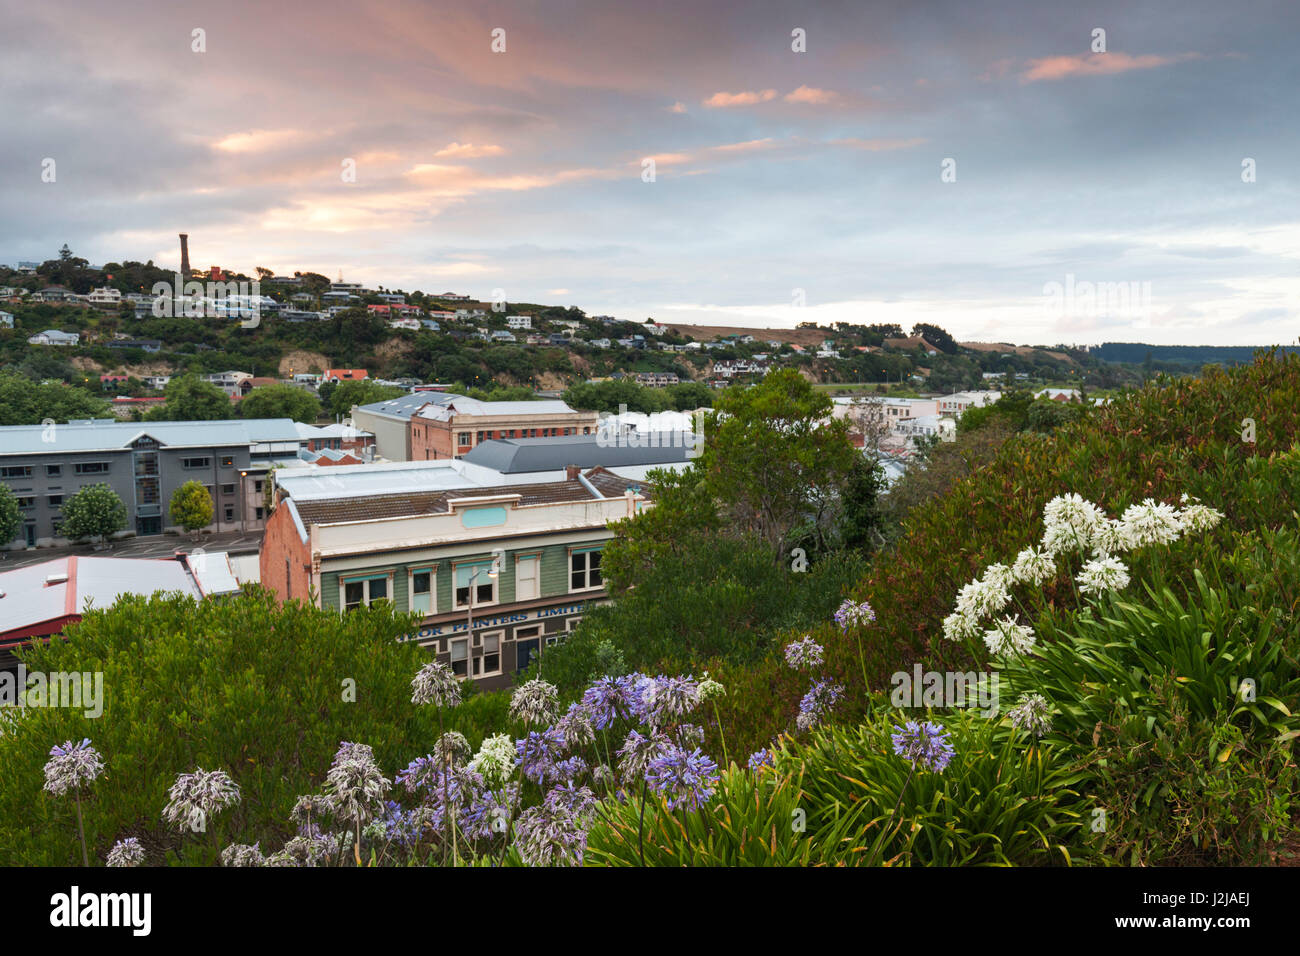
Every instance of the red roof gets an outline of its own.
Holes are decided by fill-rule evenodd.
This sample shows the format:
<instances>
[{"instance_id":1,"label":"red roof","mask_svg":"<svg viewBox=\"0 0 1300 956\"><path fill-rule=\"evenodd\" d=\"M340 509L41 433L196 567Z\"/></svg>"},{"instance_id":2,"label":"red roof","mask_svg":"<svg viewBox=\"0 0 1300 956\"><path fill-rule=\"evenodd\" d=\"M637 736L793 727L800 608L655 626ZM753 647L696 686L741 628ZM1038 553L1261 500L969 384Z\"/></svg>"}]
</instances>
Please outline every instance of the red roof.
<instances>
[{"instance_id":1,"label":"red roof","mask_svg":"<svg viewBox=\"0 0 1300 956\"><path fill-rule=\"evenodd\" d=\"M326 369L322 377L322 381L328 381L332 379L347 380L359 380L368 378L368 373L366 369Z\"/></svg>"}]
</instances>

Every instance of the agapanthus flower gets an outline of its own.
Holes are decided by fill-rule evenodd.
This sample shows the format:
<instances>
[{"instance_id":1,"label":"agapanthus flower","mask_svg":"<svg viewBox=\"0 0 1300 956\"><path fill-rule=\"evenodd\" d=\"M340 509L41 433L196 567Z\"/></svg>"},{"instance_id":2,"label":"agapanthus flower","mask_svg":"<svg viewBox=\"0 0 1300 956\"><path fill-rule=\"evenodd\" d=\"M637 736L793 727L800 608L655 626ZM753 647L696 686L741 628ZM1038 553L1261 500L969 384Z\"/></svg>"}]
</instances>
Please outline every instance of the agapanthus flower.
<instances>
[{"instance_id":1,"label":"agapanthus flower","mask_svg":"<svg viewBox=\"0 0 1300 956\"><path fill-rule=\"evenodd\" d=\"M509 718L527 723L548 724L555 720L558 710L558 689L551 683L535 678L519 686L513 693L509 711Z\"/></svg>"},{"instance_id":2,"label":"agapanthus flower","mask_svg":"<svg viewBox=\"0 0 1300 956\"><path fill-rule=\"evenodd\" d=\"M788 644L784 650L785 660L788 666L794 669L806 669L810 670L822 666L824 658L824 648L806 634L802 639Z\"/></svg>"},{"instance_id":3,"label":"agapanthus flower","mask_svg":"<svg viewBox=\"0 0 1300 956\"><path fill-rule=\"evenodd\" d=\"M843 693L843 686L826 680L820 680L815 682L801 700L799 713L796 719L796 725L800 731L807 731L823 721Z\"/></svg>"},{"instance_id":4,"label":"agapanthus flower","mask_svg":"<svg viewBox=\"0 0 1300 956\"><path fill-rule=\"evenodd\" d=\"M661 675L641 682L638 686L641 702L637 712L641 719L652 726L659 726L682 718L691 713L699 703L698 684L692 676L670 677Z\"/></svg>"},{"instance_id":5,"label":"agapanthus flower","mask_svg":"<svg viewBox=\"0 0 1300 956\"><path fill-rule=\"evenodd\" d=\"M587 837L586 821L583 815L574 812L563 799L551 799L549 795L542 804L523 810L515 825L516 847L522 861L529 866L582 865Z\"/></svg>"},{"instance_id":6,"label":"agapanthus flower","mask_svg":"<svg viewBox=\"0 0 1300 956\"><path fill-rule=\"evenodd\" d=\"M1054 498L1044 507L1044 524L1043 549L1054 555L1087 548L1095 527L1106 519L1104 513L1093 503L1076 494L1071 493Z\"/></svg>"},{"instance_id":7,"label":"agapanthus flower","mask_svg":"<svg viewBox=\"0 0 1300 956\"><path fill-rule=\"evenodd\" d=\"M546 796L547 801L563 807L571 813L578 817L584 817L594 809L597 802L597 798L591 789L585 786L580 786L570 780L549 790Z\"/></svg>"},{"instance_id":8,"label":"agapanthus flower","mask_svg":"<svg viewBox=\"0 0 1300 956\"><path fill-rule=\"evenodd\" d=\"M409 848L419 842L422 829L421 815L415 810L404 809L399 803L390 800L386 802L383 814L377 821L383 828L383 836L385 840L404 848Z\"/></svg>"},{"instance_id":9,"label":"agapanthus flower","mask_svg":"<svg viewBox=\"0 0 1300 956\"><path fill-rule=\"evenodd\" d=\"M750 755L747 765L749 770L756 773L765 768L772 768L774 765L773 756L767 748L763 748Z\"/></svg>"},{"instance_id":10,"label":"agapanthus flower","mask_svg":"<svg viewBox=\"0 0 1300 956\"><path fill-rule=\"evenodd\" d=\"M673 745L668 737L657 731L652 730L649 736L644 736L634 730L628 734L623 746L615 753L619 760L619 771L623 780L629 783L644 778L650 763Z\"/></svg>"},{"instance_id":11,"label":"agapanthus flower","mask_svg":"<svg viewBox=\"0 0 1300 956\"><path fill-rule=\"evenodd\" d=\"M1130 576L1126 567L1118 558L1107 557L1091 560L1085 563L1076 578L1081 593L1085 594L1121 590L1130 584Z\"/></svg>"},{"instance_id":12,"label":"agapanthus flower","mask_svg":"<svg viewBox=\"0 0 1300 956\"><path fill-rule=\"evenodd\" d=\"M461 684L449 668L440 661L435 660L423 666L412 681L412 703L419 705L428 704L451 707L457 706L461 700Z\"/></svg>"},{"instance_id":13,"label":"agapanthus flower","mask_svg":"<svg viewBox=\"0 0 1300 956\"><path fill-rule=\"evenodd\" d=\"M697 724L684 723L678 725L675 730L678 745L687 749L703 745L705 733L703 727Z\"/></svg>"},{"instance_id":14,"label":"agapanthus flower","mask_svg":"<svg viewBox=\"0 0 1300 956\"><path fill-rule=\"evenodd\" d=\"M601 763L592 768L592 781L594 787L604 793L608 793L614 788L615 782L615 776L613 770L606 764Z\"/></svg>"},{"instance_id":15,"label":"agapanthus flower","mask_svg":"<svg viewBox=\"0 0 1300 956\"><path fill-rule=\"evenodd\" d=\"M1047 701L1040 695L1035 693L1023 695L1016 706L1008 710L1008 716L1012 724L1018 729L1030 732L1036 737L1041 737L1051 729L1050 707Z\"/></svg>"},{"instance_id":16,"label":"agapanthus flower","mask_svg":"<svg viewBox=\"0 0 1300 956\"><path fill-rule=\"evenodd\" d=\"M70 740L55 746L49 752L50 758L44 766L45 779L44 790L59 796L71 791L76 791L91 783L102 774L104 767L100 754L92 747L89 739L85 738L79 743L74 743Z\"/></svg>"},{"instance_id":17,"label":"agapanthus flower","mask_svg":"<svg viewBox=\"0 0 1300 956\"><path fill-rule=\"evenodd\" d=\"M266 865L266 859L260 850L260 844L256 843L252 845L236 844L226 847L220 854L221 865L225 867L258 867Z\"/></svg>"},{"instance_id":18,"label":"agapanthus flower","mask_svg":"<svg viewBox=\"0 0 1300 956\"><path fill-rule=\"evenodd\" d=\"M987 566L981 576L980 581L986 585L1008 587L1016 582L1012 575L1012 570L1008 565L1001 563L995 563Z\"/></svg>"},{"instance_id":19,"label":"agapanthus flower","mask_svg":"<svg viewBox=\"0 0 1300 956\"><path fill-rule=\"evenodd\" d=\"M322 819L332 814L335 809L329 797L322 795L309 795L299 797L290 813L290 817L294 822L305 825Z\"/></svg>"},{"instance_id":20,"label":"agapanthus flower","mask_svg":"<svg viewBox=\"0 0 1300 956\"><path fill-rule=\"evenodd\" d=\"M581 702L596 729L605 730L620 717L620 705L625 705L624 688L622 679L609 676L604 676L593 681L584 692Z\"/></svg>"},{"instance_id":21,"label":"agapanthus flower","mask_svg":"<svg viewBox=\"0 0 1300 956\"><path fill-rule=\"evenodd\" d=\"M1031 546L1024 549L1017 554L1010 571L1011 583L1038 585L1054 577L1057 572L1056 562L1051 554L1045 550Z\"/></svg>"},{"instance_id":22,"label":"agapanthus flower","mask_svg":"<svg viewBox=\"0 0 1300 956\"><path fill-rule=\"evenodd\" d=\"M1030 627L1020 624L1017 618L1004 618L994 624L993 629L987 630L984 635L984 641L991 654L1012 656L1026 654L1034 647L1035 635Z\"/></svg>"},{"instance_id":23,"label":"agapanthus flower","mask_svg":"<svg viewBox=\"0 0 1300 956\"><path fill-rule=\"evenodd\" d=\"M574 749L592 743L595 738L595 730L591 718L583 704L579 702L574 702L557 722L555 726L563 737L567 747Z\"/></svg>"},{"instance_id":24,"label":"agapanthus flower","mask_svg":"<svg viewBox=\"0 0 1300 956\"><path fill-rule=\"evenodd\" d=\"M588 768L585 760L580 756L573 756L557 762L553 766L552 779L559 781L572 781L586 772Z\"/></svg>"},{"instance_id":25,"label":"agapanthus flower","mask_svg":"<svg viewBox=\"0 0 1300 956\"><path fill-rule=\"evenodd\" d=\"M468 765L470 770L480 773L491 786L498 786L505 782L511 775L515 766L516 746L508 734L495 734L484 739L479 751Z\"/></svg>"},{"instance_id":26,"label":"agapanthus flower","mask_svg":"<svg viewBox=\"0 0 1300 956\"><path fill-rule=\"evenodd\" d=\"M325 790L339 816L350 819L358 815L365 819L382 810L384 799L393 785L381 772L375 760L372 748L364 744L341 742L325 781Z\"/></svg>"},{"instance_id":27,"label":"agapanthus flower","mask_svg":"<svg viewBox=\"0 0 1300 956\"><path fill-rule=\"evenodd\" d=\"M672 747L651 761L647 770L646 779L651 788L663 796L670 811L682 806L694 811L708 802L720 777L716 763L698 748L689 751L684 748Z\"/></svg>"},{"instance_id":28,"label":"agapanthus flower","mask_svg":"<svg viewBox=\"0 0 1300 956\"><path fill-rule=\"evenodd\" d=\"M725 695L725 687L719 682L710 678L707 671L706 671L698 686L698 698L701 703L712 698Z\"/></svg>"},{"instance_id":29,"label":"agapanthus flower","mask_svg":"<svg viewBox=\"0 0 1300 956\"><path fill-rule=\"evenodd\" d=\"M975 580L963 586L958 594L955 609L957 613L978 621L996 614L1003 610L1012 599L1004 581L996 580Z\"/></svg>"},{"instance_id":30,"label":"agapanthus flower","mask_svg":"<svg viewBox=\"0 0 1300 956\"><path fill-rule=\"evenodd\" d=\"M460 818L460 829L470 839L487 839L506 834L511 816L518 803L518 788L514 783L498 790L486 789L479 792L473 800L462 807Z\"/></svg>"},{"instance_id":31,"label":"agapanthus flower","mask_svg":"<svg viewBox=\"0 0 1300 956\"><path fill-rule=\"evenodd\" d=\"M531 731L524 738L515 741L516 755L515 762L521 769L525 777L540 784L556 776L556 766L563 758L566 747L564 737L557 728L547 728L541 732Z\"/></svg>"},{"instance_id":32,"label":"agapanthus flower","mask_svg":"<svg viewBox=\"0 0 1300 956\"><path fill-rule=\"evenodd\" d=\"M1140 504L1129 505L1120 519L1127 537L1133 547L1170 544L1178 539L1182 531L1182 524L1177 510L1171 505L1148 498Z\"/></svg>"},{"instance_id":33,"label":"agapanthus flower","mask_svg":"<svg viewBox=\"0 0 1300 956\"><path fill-rule=\"evenodd\" d=\"M267 865L274 867L315 867L323 863L328 864L338 856L342 846L348 842L345 835L329 835L317 833L310 836L298 835L287 841L281 850L267 857Z\"/></svg>"},{"instance_id":34,"label":"agapanthus flower","mask_svg":"<svg viewBox=\"0 0 1300 956\"><path fill-rule=\"evenodd\" d=\"M895 755L902 757L935 773L942 773L956 751L949 741L949 735L939 723L908 721L904 727L894 726L891 738Z\"/></svg>"},{"instance_id":35,"label":"agapanthus flower","mask_svg":"<svg viewBox=\"0 0 1300 956\"><path fill-rule=\"evenodd\" d=\"M106 866L111 867L137 867L143 863L145 856L145 851L137 838L130 837L115 842L106 857Z\"/></svg>"},{"instance_id":36,"label":"agapanthus flower","mask_svg":"<svg viewBox=\"0 0 1300 956\"><path fill-rule=\"evenodd\" d=\"M164 820L182 830L187 828L195 832L205 831L207 819L224 809L240 802L240 788L225 771L208 771L198 768L191 773L179 775L169 792L169 801L162 814Z\"/></svg>"},{"instance_id":37,"label":"agapanthus flower","mask_svg":"<svg viewBox=\"0 0 1300 956\"><path fill-rule=\"evenodd\" d=\"M455 731L450 731L443 734L435 743L432 754L446 763L459 764L469 758L473 751L471 746L463 734Z\"/></svg>"},{"instance_id":38,"label":"agapanthus flower","mask_svg":"<svg viewBox=\"0 0 1300 956\"><path fill-rule=\"evenodd\" d=\"M834 619L844 632L854 627L867 625L874 622L876 618L875 612L868 602L857 603L850 599L846 599L834 614Z\"/></svg>"},{"instance_id":39,"label":"agapanthus flower","mask_svg":"<svg viewBox=\"0 0 1300 956\"><path fill-rule=\"evenodd\" d=\"M959 612L955 612L946 616L942 624L945 640L958 641L973 637L980 632L979 621L970 615Z\"/></svg>"},{"instance_id":40,"label":"agapanthus flower","mask_svg":"<svg viewBox=\"0 0 1300 956\"><path fill-rule=\"evenodd\" d=\"M1178 513L1180 528L1185 533L1208 531L1217 526L1224 518L1223 513L1200 503L1199 500L1184 493L1181 498L1181 502L1184 506Z\"/></svg>"}]
</instances>

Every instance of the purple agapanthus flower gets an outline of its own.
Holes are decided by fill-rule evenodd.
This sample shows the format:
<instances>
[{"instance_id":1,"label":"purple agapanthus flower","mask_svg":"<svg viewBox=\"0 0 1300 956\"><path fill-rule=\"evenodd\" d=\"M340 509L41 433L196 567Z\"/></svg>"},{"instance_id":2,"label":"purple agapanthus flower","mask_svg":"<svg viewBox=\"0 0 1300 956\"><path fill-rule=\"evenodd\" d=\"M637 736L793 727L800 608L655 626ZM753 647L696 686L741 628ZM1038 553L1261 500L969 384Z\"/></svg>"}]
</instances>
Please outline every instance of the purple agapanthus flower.
<instances>
[{"instance_id":1,"label":"purple agapanthus flower","mask_svg":"<svg viewBox=\"0 0 1300 956\"><path fill-rule=\"evenodd\" d=\"M748 762L748 769L752 772L756 773L765 768L769 768L773 767L773 757L771 753L766 747L750 755Z\"/></svg>"},{"instance_id":2,"label":"purple agapanthus flower","mask_svg":"<svg viewBox=\"0 0 1300 956\"><path fill-rule=\"evenodd\" d=\"M818 667L823 663L825 649L806 634L801 640L792 642L785 647L784 652L785 660L788 666L795 669L812 669Z\"/></svg>"},{"instance_id":3,"label":"purple agapanthus flower","mask_svg":"<svg viewBox=\"0 0 1300 956\"><path fill-rule=\"evenodd\" d=\"M939 723L908 721L904 727L894 726L894 732L891 738L895 755L900 756L935 773L942 773L956 751L949 741L949 734Z\"/></svg>"},{"instance_id":4,"label":"purple agapanthus flower","mask_svg":"<svg viewBox=\"0 0 1300 956\"><path fill-rule=\"evenodd\" d=\"M799 714L795 723L799 729L805 731L810 729L823 721L842 695L844 689L842 685L832 683L824 679L815 682L801 700Z\"/></svg>"},{"instance_id":5,"label":"purple agapanthus flower","mask_svg":"<svg viewBox=\"0 0 1300 956\"><path fill-rule=\"evenodd\" d=\"M494 836L503 835L507 832L509 819L514 808L518 803L518 786L512 783L499 790L485 790L478 794L475 800L464 807L461 812L460 823L462 832L472 839L486 839Z\"/></svg>"},{"instance_id":6,"label":"purple agapanthus flower","mask_svg":"<svg viewBox=\"0 0 1300 956\"><path fill-rule=\"evenodd\" d=\"M604 676L593 681L584 693L581 702L595 729L604 730L612 725L626 709L623 678Z\"/></svg>"},{"instance_id":7,"label":"purple agapanthus flower","mask_svg":"<svg viewBox=\"0 0 1300 956\"><path fill-rule=\"evenodd\" d=\"M574 794L567 793L556 796L553 790L541 804L524 810L520 815L515 827L515 846L523 863L530 866L581 865L585 854L589 816L587 812L573 810Z\"/></svg>"},{"instance_id":8,"label":"purple agapanthus flower","mask_svg":"<svg viewBox=\"0 0 1300 956\"><path fill-rule=\"evenodd\" d=\"M651 788L663 795L670 810L682 806L695 810L708 802L720 777L716 762L697 748L691 751L671 746L667 751L651 761L647 769L646 778Z\"/></svg>"},{"instance_id":9,"label":"purple agapanthus flower","mask_svg":"<svg viewBox=\"0 0 1300 956\"><path fill-rule=\"evenodd\" d=\"M527 778L541 785L548 778L556 778L556 765L562 759L565 748L564 735L553 726L541 731L530 731L525 738L516 741L516 765L521 767L522 771Z\"/></svg>"},{"instance_id":10,"label":"purple agapanthus flower","mask_svg":"<svg viewBox=\"0 0 1300 956\"><path fill-rule=\"evenodd\" d=\"M875 612L867 602L856 603L851 599L846 599L835 613L833 618L845 632L853 627L873 623L876 618Z\"/></svg>"},{"instance_id":11,"label":"purple agapanthus flower","mask_svg":"<svg viewBox=\"0 0 1300 956\"><path fill-rule=\"evenodd\" d=\"M634 730L629 733L622 748L615 752L619 760L619 772L625 783L630 784L644 779L650 763L672 747L672 743L666 735L653 730L648 737Z\"/></svg>"}]
</instances>

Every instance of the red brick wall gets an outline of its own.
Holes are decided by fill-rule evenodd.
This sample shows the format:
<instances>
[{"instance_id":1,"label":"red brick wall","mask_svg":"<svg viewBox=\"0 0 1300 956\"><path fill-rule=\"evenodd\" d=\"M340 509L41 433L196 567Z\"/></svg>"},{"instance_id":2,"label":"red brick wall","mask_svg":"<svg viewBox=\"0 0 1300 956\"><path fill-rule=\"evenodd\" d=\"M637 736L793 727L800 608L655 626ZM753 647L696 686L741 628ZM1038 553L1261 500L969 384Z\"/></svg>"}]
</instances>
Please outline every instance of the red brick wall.
<instances>
[{"instance_id":1,"label":"red brick wall","mask_svg":"<svg viewBox=\"0 0 1300 956\"><path fill-rule=\"evenodd\" d=\"M307 543L301 540L290 510L286 505L281 504L275 508L267 522L259 559L261 585L276 593L281 603L287 600L308 600L310 585L310 556Z\"/></svg>"}]
</instances>

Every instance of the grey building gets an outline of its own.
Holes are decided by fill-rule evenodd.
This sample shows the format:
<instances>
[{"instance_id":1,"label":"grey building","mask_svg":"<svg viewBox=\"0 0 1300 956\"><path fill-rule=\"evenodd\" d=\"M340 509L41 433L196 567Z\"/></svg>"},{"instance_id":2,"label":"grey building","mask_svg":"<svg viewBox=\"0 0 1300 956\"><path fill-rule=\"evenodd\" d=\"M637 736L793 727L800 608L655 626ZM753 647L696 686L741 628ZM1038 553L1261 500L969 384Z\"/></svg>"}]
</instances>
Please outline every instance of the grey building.
<instances>
[{"instance_id":1,"label":"grey building","mask_svg":"<svg viewBox=\"0 0 1300 956\"><path fill-rule=\"evenodd\" d=\"M128 516L127 532L142 535L160 534L172 527L167 513L172 493L187 481L197 481L208 489L215 507L211 531L253 531L263 526L263 483L267 471L277 463L296 463L298 452L307 442L291 419L138 423L101 420L46 425L0 427L0 479L18 498L25 525L14 545L41 546L65 543L61 531L63 502L85 486L106 482L126 504Z\"/></svg>"},{"instance_id":2,"label":"grey building","mask_svg":"<svg viewBox=\"0 0 1300 956\"><path fill-rule=\"evenodd\" d=\"M355 427L374 434L377 453L383 458L397 462L411 460L409 430L410 419L419 409L429 404L444 404L463 397L451 393L421 391L412 393L389 400L351 408L351 416Z\"/></svg>"}]
</instances>

